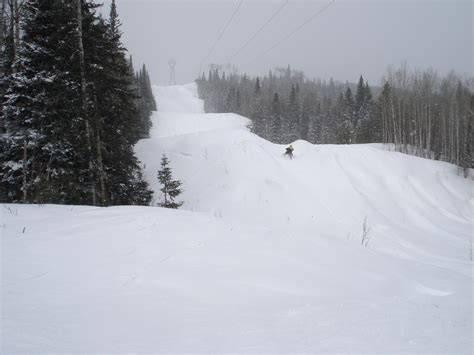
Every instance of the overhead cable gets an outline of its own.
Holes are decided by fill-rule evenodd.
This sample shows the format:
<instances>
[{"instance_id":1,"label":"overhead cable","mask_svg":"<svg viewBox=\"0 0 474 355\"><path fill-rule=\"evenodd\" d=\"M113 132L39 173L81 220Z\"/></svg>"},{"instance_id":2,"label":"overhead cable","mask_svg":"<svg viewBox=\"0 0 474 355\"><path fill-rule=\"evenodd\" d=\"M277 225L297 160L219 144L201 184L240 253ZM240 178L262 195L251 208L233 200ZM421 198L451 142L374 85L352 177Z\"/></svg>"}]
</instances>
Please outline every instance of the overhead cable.
<instances>
[{"instance_id":1,"label":"overhead cable","mask_svg":"<svg viewBox=\"0 0 474 355\"><path fill-rule=\"evenodd\" d=\"M245 44L241 47L233 54L228 58L226 62L229 62L235 57L239 54L257 37L273 19L282 11L284 7L288 4L289 0L285 0L283 4L277 9L265 23L250 37Z\"/></svg>"},{"instance_id":2,"label":"overhead cable","mask_svg":"<svg viewBox=\"0 0 474 355\"><path fill-rule=\"evenodd\" d=\"M247 65L262 57L275 48L294 34L302 28L321 14L325 11L336 2L333 0L325 6L320 10L314 14L309 18L292 31L289 33L283 38L273 45L249 62L248 62L244 65Z\"/></svg>"},{"instance_id":3,"label":"overhead cable","mask_svg":"<svg viewBox=\"0 0 474 355\"><path fill-rule=\"evenodd\" d=\"M212 53L215 48L225 32L234 18L237 13L243 2L243 0L240 0L233 12L231 16L222 30L213 44L206 56L201 62L200 67L201 68L203 63L207 60Z\"/></svg>"}]
</instances>

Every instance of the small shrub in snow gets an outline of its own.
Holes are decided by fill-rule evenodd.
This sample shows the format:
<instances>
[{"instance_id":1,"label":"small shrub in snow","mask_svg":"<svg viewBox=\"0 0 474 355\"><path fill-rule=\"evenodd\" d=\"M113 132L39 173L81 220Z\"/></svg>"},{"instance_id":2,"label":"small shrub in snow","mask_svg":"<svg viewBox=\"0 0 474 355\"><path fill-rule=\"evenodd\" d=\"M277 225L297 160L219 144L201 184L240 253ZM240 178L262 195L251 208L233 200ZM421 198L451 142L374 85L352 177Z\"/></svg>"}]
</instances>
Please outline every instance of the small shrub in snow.
<instances>
[{"instance_id":1,"label":"small shrub in snow","mask_svg":"<svg viewBox=\"0 0 474 355\"><path fill-rule=\"evenodd\" d=\"M182 207L183 202L175 202L174 199L183 192L181 188L182 182L178 180L173 180L171 168L169 166L169 160L164 153L161 162L161 168L158 172L158 180L163 186L160 190L164 196L164 202L157 204L161 207L178 209L181 205Z\"/></svg>"},{"instance_id":2,"label":"small shrub in snow","mask_svg":"<svg viewBox=\"0 0 474 355\"><path fill-rule=\"evenodd\" d=\"M362 228L361 244L364 246L368 246L370 240L369 233L371 229L368 225L367 222L367 217L365 217Z\"/></svg>"}]
</instances>

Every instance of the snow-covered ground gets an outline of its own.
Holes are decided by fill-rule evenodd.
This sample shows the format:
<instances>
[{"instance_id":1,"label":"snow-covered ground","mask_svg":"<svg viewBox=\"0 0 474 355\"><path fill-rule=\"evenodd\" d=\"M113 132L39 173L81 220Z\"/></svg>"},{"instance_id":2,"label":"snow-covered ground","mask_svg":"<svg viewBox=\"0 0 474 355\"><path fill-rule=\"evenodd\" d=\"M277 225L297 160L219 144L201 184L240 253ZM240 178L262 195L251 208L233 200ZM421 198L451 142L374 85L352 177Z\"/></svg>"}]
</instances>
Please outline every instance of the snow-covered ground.
<instances>
[{"instance_id":1,"label":"snow-covered ground","mask_svg":"<svg viewBox=\"0 0 474 355\"><path fill-rule=\"evenodd\" d=\"M283 158L284 147L270 143L248 132L246 118L232 114L204 114L202 102L196 98L196 85L154 87L158 106L150 139L140 141L135 150L144 164L146 176L160 200L156 175L163 152L170 158L175 176L184 182L183 209L178 211L149 207L102 207L1 205L1 353L24 352L362 352L435 352L472 353L472 280L471 241L473 230L473 182L457 176L455 166L386 151L379 145L339 146L315 146L303 141L295 142L295 160ZM370 228L368 247L360 245L364 218Z\"/></svg>"}]
</instances>

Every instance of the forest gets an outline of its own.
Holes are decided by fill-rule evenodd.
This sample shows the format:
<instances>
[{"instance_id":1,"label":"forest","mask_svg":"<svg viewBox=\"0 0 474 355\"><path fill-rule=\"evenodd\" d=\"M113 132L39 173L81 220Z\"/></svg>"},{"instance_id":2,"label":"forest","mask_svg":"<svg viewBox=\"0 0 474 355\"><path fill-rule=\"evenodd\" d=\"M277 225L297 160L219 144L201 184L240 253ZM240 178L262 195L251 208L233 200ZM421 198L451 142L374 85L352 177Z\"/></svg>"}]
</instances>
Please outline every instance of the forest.
<instances>
[{"instance_id":1,"label":"forest","mask_svg":"<svg viewBox=\"0 0 474 355\"><path fill-rule=\"evenodd\" d=\"M361 75L357 84L306 78L302 71L285 68L279 68L265 76L253 78L234 70L226 72L216 65L212 66L207 76L203 73L197 81L200 97L205 100L205 112L232 112L251 118L251 131L275 143L286 144L301 139L317 144L337 144L384 143L390 149L426 158L445 161L458 165L459 173L467 177L470 169L474 167L473 152L473 138L474 82L472 78L465 78L453 72L441 77L433 69L410 71L405 64L397 69L389 67L382 81L383 87L371 87Z\"/></svg>"},{"instance_id":2,"label":"forest","mask_svg":"<svg viewBox=\"0 0 474 355\"><path fill-rule=\"evenodd\" d=\"M114 0L111 5L109 18L103 18L98 12L99 5L89 0L0 0L0 99L2 107L0 114L0 202L81 204L98 205L149 204L153 194L142 176L140 164L134 154L133 147L138 140L148 136L151 125L150 114L157 108L151 90L150 79L145 65L137 73L121 41L121 24Z\"/></svg>"}]
</instances>

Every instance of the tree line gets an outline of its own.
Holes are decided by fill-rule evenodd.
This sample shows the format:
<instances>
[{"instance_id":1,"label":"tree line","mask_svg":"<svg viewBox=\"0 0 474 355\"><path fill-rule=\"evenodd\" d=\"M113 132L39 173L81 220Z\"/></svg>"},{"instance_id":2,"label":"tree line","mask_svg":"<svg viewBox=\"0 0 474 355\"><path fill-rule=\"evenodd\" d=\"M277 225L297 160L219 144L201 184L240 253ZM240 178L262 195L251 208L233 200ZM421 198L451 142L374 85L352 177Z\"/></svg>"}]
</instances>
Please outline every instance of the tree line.
<instances>
[{"instance_id":1,"label":"tree line","mask_svg":"<svg viewBox=\"0 0 474 355\"><path fill-rule=\"evenodd\" d=\"M245 74L220 72L218 67L212 68L206 77L204 73L196 80L200 98L204 99L206 112L233 112L251 118L251 131L274 143L285 144L301 139L317 144L384 143L398 151L455 163L466 177L473 166L473 80L464 78L453 73L440 77L432 70L409 72L406 65L397 70L389 68L383 87L370 87L361 75L357 84L341 83L333 80L307 79L302 71L280 68L262 77L251 78Z\"/></svg>"},{"instance_id":2,"label":"tree line","mask_svg":"<svg viewBox=\"0 0 474 355\"><path fill-rule=\"evenodd\" d=\"M145 65L136 73L131 59L126 57L126 51L121 42L120 20L114 0L107 20L97 13L98 5L91 0L0 0L0 98L2 106L0 117L0 201L8 202L87 204L93 205L150 204L152 192L143 178L139 162L134 154L133 146L139 139L148 137L151 124L150 116L156 105L151 90L150 79Z\"/></svg>"},{"instance_id":3,"label":"tree line","mask_svg":"<svg viewBox=\"0 0 474 355\"><path fill-rule=\"evenodd\" d=\"M468 178L469 169L474 168L473 140L474 102L474 82L472 78L466 79L452 72L441 78L434 70L418 71L410 72L404 64L398 69L389 68L384 80L385 84L379 98L380 115L382 122L382 135L384 143L389 143L398 151L432 159L446 161L457 165L461 174Z\"/></svg>"},{"instance_id":4,"label":"tree line","mask_svg":"<svg viewBox=\"0 0 474 355\"><path fill-rule=\"evenodd\" d=\"M274 74L271 70L267 76L251 78L246 75L220 73L218 69L211 70L206 78L204 74L197 80L199 95L205 102L206 112L233 112L251 118L251 128L253 132L275 143L289 143L300 138L315 143L363 143L379 139L378 130L369 128L381 126L380 121L375 113L375 106L371 88L361 75L358 85L342 84L331 79L327 82L320 80L308 80L301 71L292 70L289 66L285 69L278 69Z\"/></svg>"}]
</instances>

